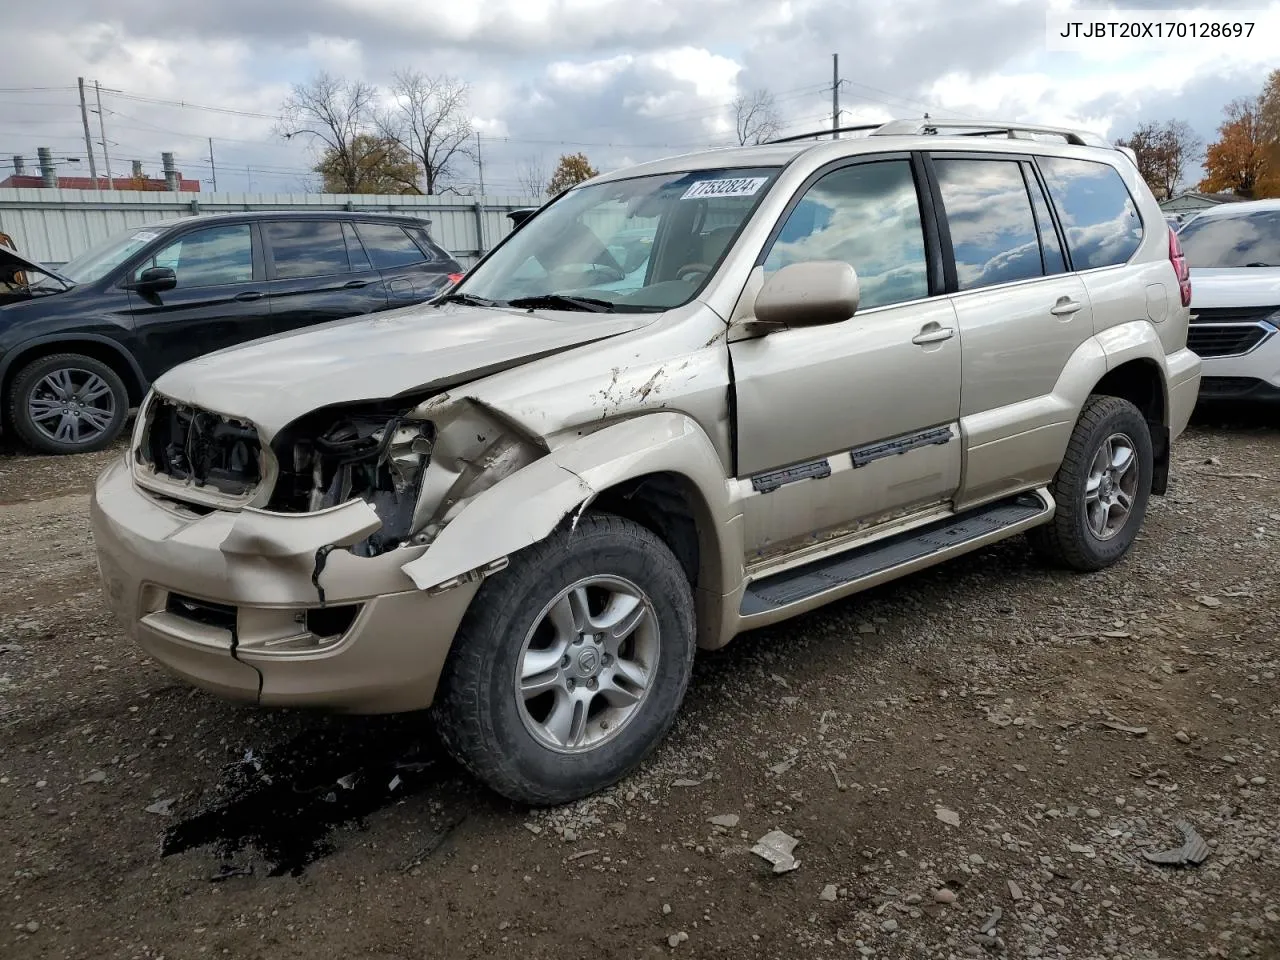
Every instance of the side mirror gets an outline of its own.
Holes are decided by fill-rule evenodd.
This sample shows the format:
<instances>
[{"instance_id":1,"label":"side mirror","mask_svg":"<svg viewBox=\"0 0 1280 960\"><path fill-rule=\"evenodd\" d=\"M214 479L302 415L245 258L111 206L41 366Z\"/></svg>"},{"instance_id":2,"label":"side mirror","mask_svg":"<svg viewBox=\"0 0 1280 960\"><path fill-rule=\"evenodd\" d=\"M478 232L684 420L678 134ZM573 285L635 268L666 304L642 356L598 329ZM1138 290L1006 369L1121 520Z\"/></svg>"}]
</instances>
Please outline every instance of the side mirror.
<instances>
[{"instance_id":1,"label":"side mirror","mask_svg":"<svg viewBox=\"0 0 1280 960\"><path fill-rule=\"evenodd\" d=\"M860 287L856 272L848 262L831 260L796 263L782 268L766 280L755 301L755 321L760 324L790 327L817 325L840 322L848 319L856 313L860 302Z\"/></svg>"},{"instance_id":2,"label":"side mirror","mask_svg":"<svg viewBox=\"0 0 1280 960\"><path fill-rule=\"evenodd\" d=\"M129 285L132 289L150 293L161 292L174 289L177 285L176 271L169 267L151 267L144 270L134 282Z\"/></svg>"}]
</instances>

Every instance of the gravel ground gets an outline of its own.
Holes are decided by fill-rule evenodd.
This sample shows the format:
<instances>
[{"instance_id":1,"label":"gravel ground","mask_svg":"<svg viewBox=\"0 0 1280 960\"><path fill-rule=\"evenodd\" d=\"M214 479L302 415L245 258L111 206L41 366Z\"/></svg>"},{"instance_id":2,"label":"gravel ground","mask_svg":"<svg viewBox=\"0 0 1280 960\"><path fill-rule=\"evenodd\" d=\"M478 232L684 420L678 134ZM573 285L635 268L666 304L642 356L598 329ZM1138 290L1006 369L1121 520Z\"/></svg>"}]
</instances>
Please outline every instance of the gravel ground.
<instances>
[{"instance_id":1,"label":"gravel ground","mask_svg":"<svg viewBox=\"0 0 1280 960\"><path fill-rule=\"evenodd\" d=\"M441 757L421 716L346 719L233 707L182 686L140 655L110 620L100 599L86 517L86 485L114 452L64 459L0 456L0 779L0 956L114 958L494 957L1070 957L1280 957L1280 652L1280 428L1233 415L1197 424L1178 446L1171 496L1153 502L1144 534L1126 563L1091 577L1051 572L1034 565L1021 538L766 631L699 659L683 716L666 745L634 776L596 799L533 814L492 797ZM1183 819L1209 844L1204 863L1181 868L1150 864L1142 854L1180 846ZM774 828L796 837L797 870L775 875L750 846Z\"/></svg>"}]
</instances>

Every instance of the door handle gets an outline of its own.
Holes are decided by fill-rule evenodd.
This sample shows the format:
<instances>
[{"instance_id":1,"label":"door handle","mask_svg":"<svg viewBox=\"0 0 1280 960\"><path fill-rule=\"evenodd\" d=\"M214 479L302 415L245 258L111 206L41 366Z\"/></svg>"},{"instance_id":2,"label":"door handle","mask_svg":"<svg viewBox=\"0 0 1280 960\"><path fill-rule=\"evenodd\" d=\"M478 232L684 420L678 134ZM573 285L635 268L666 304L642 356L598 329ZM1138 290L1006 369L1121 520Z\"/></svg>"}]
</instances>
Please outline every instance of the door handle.
<instances>
[{"instance_id":1,"label":"door handle","mask_svg":"<svg viewBox=\"0 0 1280 960\"><path fill-rule=\"evenodd\" d=\"M946 341L953 337L955 332L953 328L930 325L912 338L912 343L918 345L926 345Z\"/></svg>"},{"instance_id":2,"label":"door handle","mask_svg":"<svg viewBox=\"0 0 1280 960\"><path fill-rule=\"evenodd\" d=\"M358 289L367 286L370 281L357 279L349 281L343 285L344 289Z\"/></svg>"},{"instance_id":3,"label":"door handle","mask_svg":"<svg viewBox=\"0 0 1280 960\"><path fill-rule=\"evenodd\" d=\"M238 301L254 301L262 298L266 295L260 291L245 291L236 295L234 299Z\"/></svg>"},{"instance_id":4,"label":"door handle","mask_svg":"<svg viewBox=\"0 0 1280 960\"><path fill-rule=\"evenodd\" d=\"M1050 310L1051 314L1058 316L1069 316L1077 312L1083 308L1083 303L1064 296L1060 298L1057 302Z\"/></svg>"}]
</instances>

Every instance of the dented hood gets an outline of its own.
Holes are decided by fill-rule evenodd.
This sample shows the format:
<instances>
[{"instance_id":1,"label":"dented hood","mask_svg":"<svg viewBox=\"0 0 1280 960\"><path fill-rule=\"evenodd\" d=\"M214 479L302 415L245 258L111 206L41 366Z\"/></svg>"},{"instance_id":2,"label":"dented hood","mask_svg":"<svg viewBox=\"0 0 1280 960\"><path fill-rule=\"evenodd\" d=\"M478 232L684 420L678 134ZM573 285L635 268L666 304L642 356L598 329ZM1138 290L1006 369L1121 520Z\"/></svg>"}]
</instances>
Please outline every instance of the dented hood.
<instances>
[{"instance_id":1,"label":"dented hood","mask_svg":"<svg viewBox=\"0 0 1280 960\"><path fill-rule=\"evenodd\" d=\"M452 386L596 340L636 330L653 322L659 314L613 314L512 310L449 304L441 306L423 305L324 324L211 353L170 370L156 381L155 390L171 399L222 414L252 420L269 438L301 415L326 405L386 398Z\"/></svg>"}]
</instances>

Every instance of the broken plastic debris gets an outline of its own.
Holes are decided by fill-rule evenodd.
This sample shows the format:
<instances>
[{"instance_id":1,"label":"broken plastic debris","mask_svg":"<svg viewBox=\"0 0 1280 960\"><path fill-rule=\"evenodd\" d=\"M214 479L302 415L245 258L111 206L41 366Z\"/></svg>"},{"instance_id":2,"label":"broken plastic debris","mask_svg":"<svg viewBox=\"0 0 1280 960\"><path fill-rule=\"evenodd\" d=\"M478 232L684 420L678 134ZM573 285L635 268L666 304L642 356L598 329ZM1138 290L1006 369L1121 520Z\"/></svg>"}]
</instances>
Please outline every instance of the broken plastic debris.
<instances>
[{"instance_id":1,"label":"broken plastic debris","mask_svg":"<svg viewBox=\"0 0 1280 960\"><path fill-rule=\"evenodd\" d=\"M740 819L738 814L724 814L710 817L708 821L714 825L730 829L737 826Z\"/></svg>"},{"instance_id":2,"label":"broken plastic debris","mask_svg":"<svg viewBox=\"0 0 1280 960\"><path fill-rule=\"evenodd\" d=\"M780 830L773 830L760 838L752 848L751 852L773 864L773 873L778 874L796 870L801 863L791 855L799 841Z\"/></svg>"},{"instance_id":3,"label":"broken plastic debris","mask_svg":"<svg viewBox=\"0 0 1280 960\"><path fill-rule=\"evenodd\" d=\"M354 789L355 784L358 779L358 774L349 774L339 778L338 777L337 784L345 789L350 790Z\"/></svg>"},{"instance_id":4,"label":"broken plastic debris","mask_svg":"<svg viewBox=\"0 0 1280 960\"><path fill-rule=\"evenodd\" d=\"M393 791L401 784L401 778L397 773L390 782L388 788L389 791Z\"/></svg>"},{"instance_id":5,"label":"broken plastic debris","mask_svg":"<svg viewBox=\"0 0 1280 960\"><path fill-rule=\"evenodd\" d=\"M1146 726L1133 726L1117 721L1111 720L1101 721L1101 725L1110 729L1130 734L1136 737L1145 736L1148 732Z\"/></svg>"},{"instance_id":6,"label":"broken plastic debris","mask_svg":"<svg viewBox=\"0 0 1280 960\"><path fill-rule=\"evenodd\" d=\"M1181 833L1184 839L1184 844L1180 847L1155 853L1143 852L1144 858L1152 863L1171 866L1198 865L1208 858L1210 850L1207 844L1186 820L1177 820L1174 825Z\"/></svg>"},{"instance_id":7,"label":"broken plastic debris","mask_svg":"<svg viewBox=\"0 0 1280 960\"><path fill-rule=\"evenodd\" d=\"M945 824L955 827L960 827L960 817L958 813L945 807L937 807L935 811L936 818Z\"/></svg>"},{"instance_id":8,"label":"broken plastic debris","mask_svg":"<svg viewBox=\"0 0 1280 960\"><path fill-rule=\"evenodd\" d=\"M176 800L171 798L160 800L146 807L145 812L163 816L167 816L171 815L173 805L175 804Z\"/></svg>"}]
</instances>

